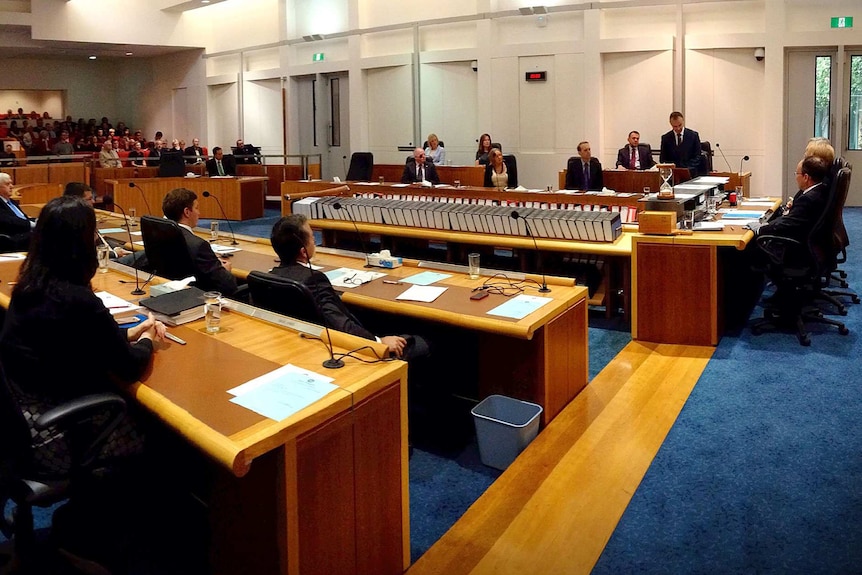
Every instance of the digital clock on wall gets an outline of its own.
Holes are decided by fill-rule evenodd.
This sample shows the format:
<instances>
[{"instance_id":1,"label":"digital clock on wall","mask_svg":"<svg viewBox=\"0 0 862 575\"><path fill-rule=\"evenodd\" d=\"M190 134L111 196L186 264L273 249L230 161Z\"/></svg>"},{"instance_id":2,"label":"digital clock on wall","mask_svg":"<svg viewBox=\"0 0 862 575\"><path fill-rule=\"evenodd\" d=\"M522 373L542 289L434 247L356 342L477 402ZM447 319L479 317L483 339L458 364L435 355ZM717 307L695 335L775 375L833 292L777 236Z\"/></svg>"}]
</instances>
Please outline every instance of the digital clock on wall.
<instances>
[{"instance_id":1,"label":"digital clock on wall","mask_svg":"<svg viewBox=\"0 0 862 575\"><path fill-rule=\"evenodd\" d=\"M531 72L525 72L525 79L527 82L546 81L547 77L547 71L533 71Z\"/></svg>"}]
</instances>

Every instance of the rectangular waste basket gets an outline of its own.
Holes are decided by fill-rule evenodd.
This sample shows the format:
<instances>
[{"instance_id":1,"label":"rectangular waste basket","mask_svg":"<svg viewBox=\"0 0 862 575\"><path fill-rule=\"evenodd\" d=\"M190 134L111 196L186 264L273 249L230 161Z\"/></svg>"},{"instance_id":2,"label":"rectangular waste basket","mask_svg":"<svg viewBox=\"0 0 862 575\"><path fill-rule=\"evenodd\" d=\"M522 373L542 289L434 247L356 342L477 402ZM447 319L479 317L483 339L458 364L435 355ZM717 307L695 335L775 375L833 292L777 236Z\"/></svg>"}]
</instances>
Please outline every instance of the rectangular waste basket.
<instances>
[{"instance_id":1,"label":"rectangular waste basket","mask_svg":"<svg viewBox=\"0 0 862 575\"><path fill-rule=\"evenodd\" d=\"M536 404L500 395L490 395L474 407L470 412L473 414L481 460L484 465L505 470L532 440L536 437L543 408Z\"/></svg>"}]
</instances>

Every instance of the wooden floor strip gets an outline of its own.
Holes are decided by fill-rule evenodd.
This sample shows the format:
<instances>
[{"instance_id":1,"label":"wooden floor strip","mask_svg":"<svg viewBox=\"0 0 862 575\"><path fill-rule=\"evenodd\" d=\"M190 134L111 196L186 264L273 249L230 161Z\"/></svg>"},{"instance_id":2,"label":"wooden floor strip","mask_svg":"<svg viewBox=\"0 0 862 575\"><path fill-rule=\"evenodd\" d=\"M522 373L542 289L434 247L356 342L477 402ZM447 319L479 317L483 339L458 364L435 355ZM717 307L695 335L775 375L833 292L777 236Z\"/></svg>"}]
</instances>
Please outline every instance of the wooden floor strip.
<instances>
[{"instance_id":1,"label":"wooden floor strip","mask_svg":"<svg viewBox=\"0 0 862 575\"><path fill-rule=\"evenodd\" d=\"M409 575L438 574L502 575L511 574L590 573L632 496L712 354L715 348L630 343L557 417L451 529L408 570Z\"/></svg>"}]
</instances>

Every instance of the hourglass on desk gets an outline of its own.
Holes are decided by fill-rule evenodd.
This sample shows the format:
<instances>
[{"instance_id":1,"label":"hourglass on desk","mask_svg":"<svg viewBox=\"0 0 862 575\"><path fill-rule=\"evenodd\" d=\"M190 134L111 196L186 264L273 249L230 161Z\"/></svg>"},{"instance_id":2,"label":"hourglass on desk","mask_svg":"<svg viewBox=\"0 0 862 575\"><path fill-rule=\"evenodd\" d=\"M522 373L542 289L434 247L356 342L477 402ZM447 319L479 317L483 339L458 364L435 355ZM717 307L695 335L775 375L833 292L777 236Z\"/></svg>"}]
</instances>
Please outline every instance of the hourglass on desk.
<instances>
[{"instance_id":1,"label":"hourglass on desk","mask_svg":"<svg viewBox=\"0 0 862 575\"><path fill-rule=\"evenodd\" d=\"M662 182L658 193L658 197L664 199L674 198L673 185L673 168L675 167L673 163L668 163L666 164L660 163L656 165Z\"/></svg>"}]
</instances>

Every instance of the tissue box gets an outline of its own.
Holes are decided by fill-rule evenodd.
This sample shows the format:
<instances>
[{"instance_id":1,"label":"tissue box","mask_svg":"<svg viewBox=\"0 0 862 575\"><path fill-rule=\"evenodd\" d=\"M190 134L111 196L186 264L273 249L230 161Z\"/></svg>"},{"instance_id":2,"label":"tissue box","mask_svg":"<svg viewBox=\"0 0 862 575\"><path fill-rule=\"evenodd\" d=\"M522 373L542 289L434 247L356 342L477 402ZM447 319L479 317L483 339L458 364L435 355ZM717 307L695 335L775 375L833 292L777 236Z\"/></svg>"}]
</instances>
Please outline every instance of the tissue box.
<instances>
[{"instance_id":1,"label":"tissue box","mask_svg":"<svg viewBox=\"0 0 862 575\"><path fill-rule=\"evenodd\" d=\"M396 268L402 266L402 258L389 255L385 255L376 253L368 255L368 264L372 266L390 269Z\"/></svg>"}]
</instances>

